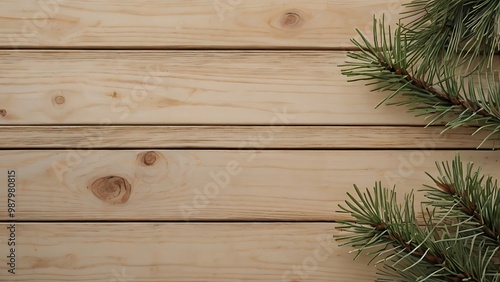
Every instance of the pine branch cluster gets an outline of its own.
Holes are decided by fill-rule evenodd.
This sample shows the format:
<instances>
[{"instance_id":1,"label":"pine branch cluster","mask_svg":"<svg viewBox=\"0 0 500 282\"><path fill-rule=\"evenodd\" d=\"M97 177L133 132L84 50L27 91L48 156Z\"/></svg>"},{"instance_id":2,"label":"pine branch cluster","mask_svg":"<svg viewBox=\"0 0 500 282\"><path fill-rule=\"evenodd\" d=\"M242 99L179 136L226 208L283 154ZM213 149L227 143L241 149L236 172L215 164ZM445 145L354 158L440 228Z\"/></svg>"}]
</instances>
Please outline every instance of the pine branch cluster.
<instances>
[{"instance_id":1,"label":"pine branch cluster","mask_svg":"<svg viewBox=\"0 0 500 282\"><path fill-rule=\"evenodd\" d=\"M464 168L459 156L455 160L437 165L440 176L432 179L436 185L424 187L428 201L422 203L422 219L418 219L414 204L414 194L405 195L402 205L397 202L395 189L387 189L377 182L372 190L367 189L363 192L355 186L356 195L348 194L350 200L345 202L345 206L340 205L341 212L350 214L355 220L340 222L337 228L348 233L336 239L356 248L359 255L363 252L371 256L373 262L384 264L384 268L379 271L377 281L487 281L496 282L500 281L500 188L496 180L491 177L486 177L481 174L481 169L475 169L473 163Z\"/></svg>"},{"instance_id":2,"label":"pine branch cluster","mask_svg":"<svg viewBox=\"0 0 500 282\"><path fill-rule=\"evenodd\" d=\"M382 20L374 19L373 36L371 40L358 31L361 40L352 40L358 51L348 53L349 60L343 67L342 73L355 81L364 81L375 91L391 92L380 104L405 106L416 115L431 118L429 124L445 124L445 130L466 126L476 128L474 134L485 130L487 136L479 146L489 139L500 140L500 0L414 0L405 5L407 9L402 20L394 30ZM340 212L350 214L353 220L339 222L337 228L344 232L336 239L354 248L358 256L364 252L373 258L370 263L383 264L378 273L377 281L459 281L500 282L500 188L497 181L481 174L481 169L469 163L465 168L458 156L451 162L437 164L439 177L428 175L435 183L423 189L427 200L420 204L421 210L415 210L414 193L406 194L402 203L397 202L396 190L383 187L381 183L376 183L372 190L362 191L355 185L355 194L348 194L349 199L340 207Z\"/></svg>"},{"instance_id":3,"label":"pine branch cluster","mask_svg":"<svg viewBox=\"0 0 500 282\"><path fill-rule=\"evenodd\" d=\"M489 132L485 140L500 138L500 83L498 54L500 50L500 0L415 0L405 5L408 10L400 23L394 31L381 20L374 19L373 32L373 41L368 40L358 29L362 41L352 40L359 51L347 53L350 60L343 65L343 74L354 79L350 81L364 80L375 91L388 91L393 92L380 103L395 105L406 106L418 116L433 117L428 124L446 123L446 130L464 126L477 127L476 133L485 130ZM393 100L397 96L401 97L397 100Z\"/></svg>"}]
</instances>

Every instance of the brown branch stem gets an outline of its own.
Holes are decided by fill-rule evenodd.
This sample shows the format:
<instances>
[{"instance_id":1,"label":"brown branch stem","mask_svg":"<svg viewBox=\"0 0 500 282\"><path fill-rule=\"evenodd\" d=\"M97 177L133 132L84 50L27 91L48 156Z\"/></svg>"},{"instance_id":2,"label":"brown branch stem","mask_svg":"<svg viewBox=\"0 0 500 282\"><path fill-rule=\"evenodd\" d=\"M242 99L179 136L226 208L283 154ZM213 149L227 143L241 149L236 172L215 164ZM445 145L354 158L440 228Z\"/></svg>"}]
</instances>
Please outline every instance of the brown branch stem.
<instances>
[{"instance_id":1,"label":"brown branch stem","mask_svg":"<svg viewBox=\"0 0 500 282\"><path fill-rule=\"evenodd\" d=\"M420 258L423 256L423 259L433 265L442 266L450 269L449 265L446 261L445 255L441 254L431 254L428 250L421 247L418 248L412 244L408 238L403 238L398 234L392 230L388 229L388 223L383 222L378 225L372 225L376 231L382 232L386 231L390 240L392 241L394 246L402 247L406 253L411 253L411 254ZM468 273L460 273L455 276L447 276L445 281L463 281L464 278L473 279L468 281L478 281L474 278Z\"/></svg>"},{"instance_id":2,"label":"brown branch stem","mask_svg":"<svg viewBox=\"0 0 500 282\"><path fill-rule=\"evenodd\" d=\"M467 195L463 193L459 195L454 185L435 181L436 185L445 193L452 196L459 197L460 201L458 204L460 204L460 210L466 215L474 218L480 224L483 231L485 235L494 240L498 243L500 243L500 230L497 231L496 235L489 223L485 221L481 215L477 210L477 205L469 200L468 199Z\"/></svg>"},{"instance_id":3,"label":"brown branch stem","mask_svg":"<svg viewBox=\"0 0 500 282\"><path fill-rule=\"evenodd\" d=\"M368 51L378 58L380 64L387 70L398 75L404 76L407 81L411 82L411 84L421 89L425 90L429 92L441 100L449 104L454 106L458 106L464 110L468 110L472 112L476 113L482 116L496 119L500 121L500 117L494 115L484 110L479 104L467 99L465 100L452 96L448 93L439 91L432 86L428 83L413 76L405 69L398 66L390 66L383 58L380 54L374 54L370 51Z\"/></svg>"}]
</instances>

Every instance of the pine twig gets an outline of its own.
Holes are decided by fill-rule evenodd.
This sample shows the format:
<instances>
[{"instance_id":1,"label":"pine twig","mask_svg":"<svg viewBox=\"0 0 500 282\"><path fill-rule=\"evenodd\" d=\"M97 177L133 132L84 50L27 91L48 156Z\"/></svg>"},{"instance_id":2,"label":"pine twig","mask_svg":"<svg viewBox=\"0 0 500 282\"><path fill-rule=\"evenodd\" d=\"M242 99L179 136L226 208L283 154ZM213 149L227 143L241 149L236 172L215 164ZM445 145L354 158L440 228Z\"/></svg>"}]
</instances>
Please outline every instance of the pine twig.
<instances>
[{"instance_id":1,"label":"pine twig","mask_svg":"<svg viewBox=\"0 0 500 282\"><path fill-rule=\"evenodd\" d=\"M419 222L416 218L413 194L406 195L403 204L397 204L395 189L390 190L383 188L381 183L376 183L374 188L363 193L355 186L356 195L348 194L349 199L346 203L346 207L340 205L340 212L350 214L355 221L342 221L337 228L348 234L336 238L355 248L358 253L369 251L374 260L379 258L378 263L384 263L385 270L379 273L382 277L380 281L500 281L500 267L497 262L500 258L500 246L495 235L500 228L500 197L499 188L491 177L480 176L480 169L473 171L473 165L469 164L466 171L462 171L462 164L458 155L451 165L444 163L437 166L441 176L432 179L436 182L437 187L427 187L428 202L424 203L424 223ZM397 276L402 280L384 280L392 274Z\"/></svg>"},{"instance_id":2,"label":"pine twig","mask_svg":"<svg viewBox=\"0 0 500 282\"><path fill-rule=\"evenodd\" d=\"M401 24L393 34L390 29L386 32L384 22L374 19L373 44L359 31L362 41L352 40L353 44L360 50L355 52L348 52L348 56L351 60L342 65L342 73L349 77L356 77L352 81L363 80L373 87L371 91L391 91L392 93L380 103L387 103L398 95L403 97L400 101L390 104L407 106L418 116L423 115L434 116L429 125L442 121L446 121L446 130L462 126L468 126L477 127L476 133L485 129L490 132L480 145L490 138L500 137L500 80L487 73L477 73L477 79L473 79L472 74L457 78L456 64L447 64L436 61L433 65L429 63L421 64L411 57L415 55L409 48L408 35L404 32L405 28Z\"/></svg>"}]
</instances>

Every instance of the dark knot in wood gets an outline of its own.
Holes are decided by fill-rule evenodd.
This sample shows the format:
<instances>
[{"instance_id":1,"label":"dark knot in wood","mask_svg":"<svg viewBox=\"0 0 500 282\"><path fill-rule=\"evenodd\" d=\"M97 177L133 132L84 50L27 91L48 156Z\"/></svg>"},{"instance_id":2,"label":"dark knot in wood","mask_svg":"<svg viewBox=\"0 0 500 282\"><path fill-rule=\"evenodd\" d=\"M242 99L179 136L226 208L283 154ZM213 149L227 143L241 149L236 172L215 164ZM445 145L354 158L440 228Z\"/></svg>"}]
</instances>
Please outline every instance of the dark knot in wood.
<instances>
[{"instance_id":1,"label":"dark knot in wood","mask_svg":"<svg viewBox=\"0 0 500 282\"><path fill-rule=\"evenodd\" d=\"M301 17L298 13L294 12L287 12L282 16L281 21L282 26L288 28L294 28L300 26L302 22L302 18Z\"/></svg>"},{"instance_id":2,"label":"dark knot in wood","mask_svg":"<svg viewBox=\"0 0 500 282\"><path fill-rule=\"evenodd\" d=\"M127 202L130 196L131 192L131 186L129 182L125 179L121 177L115 176L106 176L98 179L91 184L90 189L95 196L101 200L109 204L122 204Z\"/></svg>"},{"instance_id":3,"label":"dark knot in wood","mask_svg":"<svg viewBox=\"0 0 500 282\"><path fill-rule=\"evenodd\" d=\"M157 153L153 151L146 152L148 153L143 154L142 159L143 164L147 166L151 166L154 165L158 158L159 157Z\"/></svg>"},{"instance_id":4,"label":"dark knot in wood","mask_svg":"<svg viewBox=\"0 0 500 282\"><path fill-rule=\"evenodd\" d=\"M54 99L55 103L59 105L63 104L64 102L65 104L65 100L64 96L59 96L61 95L57 96Z\"/></svg>"}]
</instances>

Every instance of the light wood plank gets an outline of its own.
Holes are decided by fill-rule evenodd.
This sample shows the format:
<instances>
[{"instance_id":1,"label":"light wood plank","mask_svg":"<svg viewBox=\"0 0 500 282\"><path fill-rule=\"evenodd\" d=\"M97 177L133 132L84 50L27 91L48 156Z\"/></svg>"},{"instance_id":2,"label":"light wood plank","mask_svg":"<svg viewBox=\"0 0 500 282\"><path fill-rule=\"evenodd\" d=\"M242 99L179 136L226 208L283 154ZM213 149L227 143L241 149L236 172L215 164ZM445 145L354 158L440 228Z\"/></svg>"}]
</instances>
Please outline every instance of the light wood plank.
<instances>
[{"instance_id":1,"label":"light wood plank","mask_svg":"<svg viewBox=\"0 0 500 282\"><path fill-rule=\"evenodd\" d=\"M6 241L9 235L8 224L0 224L0 260L1 266L0 280L5 281L125 281L129 282L168 281L178 282L185 281L316 281L374 281L375 267L366 267L366 260L352 262L353 255L348 254L349 249L339 248L331 237L336 233L333 224L135 224L82 224L16 224L16 275L10 275L7 271L7 246Z\"/></svg>"},{"instance_id":2,"label":"light wood plank","mask_svg":"<svg viewBox=\"0 0 500 282\"><path fill-rule=\"evenodd\" d=\"M17 187L15 198L17 207L15 217L19 220L231 220L252 221L328 221L349 218L344 215L335 213L336 207L346 199L345 193L353 190L352 186L355 182L361 187L372 187L374 182L381 180L389 187L397 185L401 193L422 188L422 184L433 184L423 171L435 172L434 161L453 160L456 151L424 151L420 150L390 151L257 151L250 150L218 151L163 150L151 151L105 151L101 150L79 151L75 150L59 151L0 151L0 184L6 188L8 170L15 170ZM471 161L484 166L484 171L500 179L499 162L500 151L461 151L464 161ZM7 220L7 189L0 196L0 220Z\"/></svg>"},{"instance_id":3,"label":"light wood plank","mask_svg":"<svg viewBox=\"0 0 500 282\"><path fill-rule=\"evenodd\" d=\"M259 48L335 48L352 46L349 41L350 37L355 36L355 27L370 32L373 14L380 16L385 13L387 22L396 23L400 12L402 0L227 0L170 0L166 1L150 0L137 1L133 0L50 0L46 1L28 0L3 0L0 12L0 46L6 48L42 47L49 48L65 47L88 48Z\"/></svg>"},{"instance_id":4,"label":"light wood plank","mask_svg":"<svg viewBox=\"0 0 500 282\"><path fill-rule=\"evenodd\" d=\"M434 127L426 128L420 127L350 126L285 126L273 128L266 126L0 126L0 149L72 148L91 147L95 149L104 148L164 148L200 148L277 149L375 149L379 148L402 149L410 149L431 146L436 149L476 149L488 133L470 135L476 130L472 128L463 128L442 133L444 127ZM498 142L485 142L481 148L488 149L498 146Z\"/></svg>"},{"instance_id":5,"label":"light wood plank","mask_svg":"<svg viewBox=\"0 0 500 282\"><path fill-rule=\"evenodd\" d=\"M346 60L345 52L161 52L128 51L114 52L92 51L1 51L0 56L0 101L0 124L180 124L189 125L196 124L229 125L233 124L272 125L312 124L317 125L392 125L425 124L424 118L415 118L403 108L389 107L374 108L388 93L372 93L361 83L348 83L347 78L341 75L338 65Z\"/></svg>"}]
</instances>

